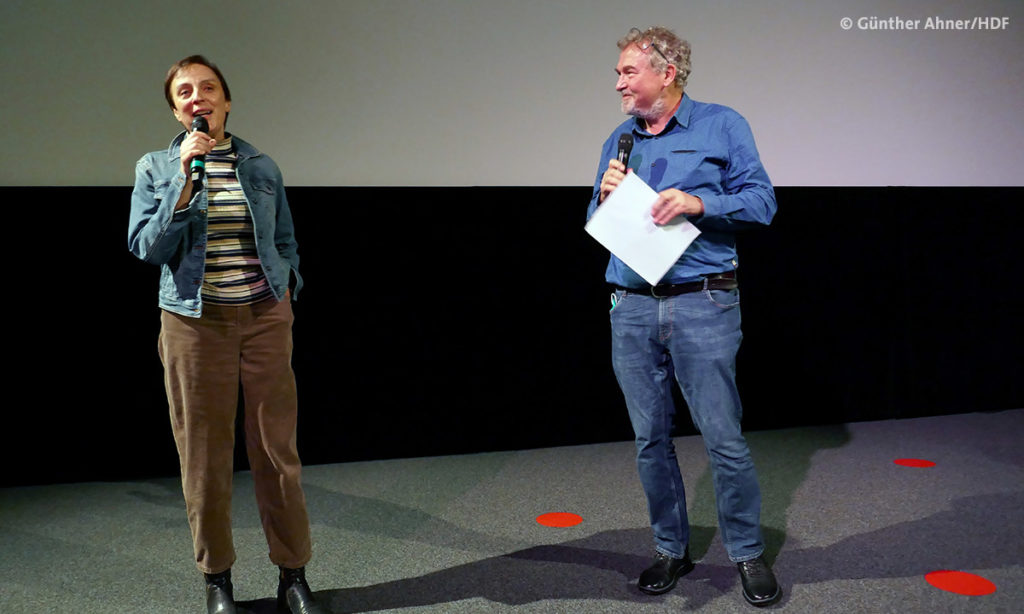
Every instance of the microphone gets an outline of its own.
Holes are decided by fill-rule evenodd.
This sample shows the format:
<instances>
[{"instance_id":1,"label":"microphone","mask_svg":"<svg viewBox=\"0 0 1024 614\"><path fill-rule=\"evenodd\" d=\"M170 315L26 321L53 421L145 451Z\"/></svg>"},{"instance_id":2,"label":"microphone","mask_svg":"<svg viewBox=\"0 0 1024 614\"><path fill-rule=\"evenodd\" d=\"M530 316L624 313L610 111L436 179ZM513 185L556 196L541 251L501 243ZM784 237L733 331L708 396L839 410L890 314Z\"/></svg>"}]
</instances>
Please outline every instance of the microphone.
<instances>
[{"instance_id":1,"label":"microphone","mask_svg":"<svg viewBox=\"0 0 1024 614\"><path fill-rule=\"evenodd\" d=\"M632 134L628 132L620 135L618 143L618 153L617 158L623 165L628 167L629 158L634 142Z\"/></svg>"},{"instance_id":2,"label":"microphone","mask_svg":"<svg viewBox=\"0 0 1024 614\"><path fill-rule=\"evenodd\" d=\"M190 174L193 182L201 182L205 172L205 155L199 155L192 158L190 165ZM191 125L192 132L198 131L207 133L209 129L209 125L204 116L193 117Z\"/></svg>"}]
</instances>

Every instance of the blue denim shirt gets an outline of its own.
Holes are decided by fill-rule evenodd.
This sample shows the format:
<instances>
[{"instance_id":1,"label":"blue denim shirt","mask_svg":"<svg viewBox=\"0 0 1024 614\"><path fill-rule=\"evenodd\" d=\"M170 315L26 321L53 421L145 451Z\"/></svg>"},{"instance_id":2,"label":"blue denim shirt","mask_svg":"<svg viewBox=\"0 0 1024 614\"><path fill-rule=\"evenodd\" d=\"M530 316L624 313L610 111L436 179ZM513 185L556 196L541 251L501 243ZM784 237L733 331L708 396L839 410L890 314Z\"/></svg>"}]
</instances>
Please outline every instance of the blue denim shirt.
<instances>
[{"instance_id":1,"label":"blue denim shirt","mask_svg":"<svg viewBox=\"0 0 1024 614\"><path fill-rule=\"evenodd\" d=\"M631 118L622 123L604 143L587 219L593 214L598 205L601 179L609 160L617 157L619 135L629 132L633 133L634 143L628 166L656 192L674 188L702 198L705 210L702 216L687 216L702 232L662 278L661 283L680 283L695 281L708 274L733 270L738 266L734 233L745 227L770 224L777 208L773 187L759 157L749 125L743 117L728 107L694 101L684 94L678 109L662 133L654 135L647 132L639 120ZM643 288L647 282L612 254L606 272L606 282L628 288Z\"/></svg>"},{"instance_id":2,"label":"blue denim shirt","mask_svg":"<svg viewBox=\"0 0 1024 614\"><path fill-rule=\"evenodd\" d=\"M205 188L194 194L187 207L175 212L174 207L186 185L187 178L181 168L179 147L186 133L182 132L171 143L167 150L148 153L137 162L128 233L128 245L131 252L141 260L159 265L161 269L158 303L162 309L190 317L202 317L201 286L205 270L208 200ZM293 273L295 281L291 297L296 298L303 282L298 272L299 260L292 219L280 171L272 159L238 137L232 137L237 156L236 172L253 221L257 251L263 271L277 300L285 298Z\"/></svg>"}]
</instances>

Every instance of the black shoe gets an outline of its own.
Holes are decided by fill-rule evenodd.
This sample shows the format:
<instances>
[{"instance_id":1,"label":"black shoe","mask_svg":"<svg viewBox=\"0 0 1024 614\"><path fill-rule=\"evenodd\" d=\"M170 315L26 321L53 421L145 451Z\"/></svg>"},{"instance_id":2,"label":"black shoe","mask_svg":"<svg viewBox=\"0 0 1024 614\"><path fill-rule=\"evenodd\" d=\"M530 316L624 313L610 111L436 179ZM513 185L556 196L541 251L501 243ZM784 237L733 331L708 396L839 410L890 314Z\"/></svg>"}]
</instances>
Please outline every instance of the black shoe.
<instances>
[{"instance_id":1,"label":"black shoe","mask_svg":"<svg viewBox=\"0 0 1024 614\"><path fill-rule=\"evenodd\" d=\"M742 581L743 594L748 603L760 607L766 606L778 600L781 595L781 590L775 577L770 567L764 558L760 556L754 559L738 563L737 565Z\"/></svg>"},{"instance_id":2,"label":"black shoe","mask_svg":"<svg viewBox=\"0 0 1024 614\"><path fill-rule=\"evenodd\" d=\"M659 594L669 591L675 586L677 579L693 570L694 565L689 556L688 547L683 556L680 560L658 552L654 564L642 573L638 582L638 589L649 594Z\"/></svg>"},{"instance_id":3,"label":"black shoe","mask_svg":"<svg viewBox=\"0 0 1024 614\"><path fill-rule=\"evenodd\" d=\"M208 614L236 614L236 609L233 597L233 587L231 581L231 575L230 570L216 574L204 574L206 579L206 597Z\"/></svg>"},{"instance_id":4,"label":"black shoe","mask_svg":"<svg viewBox=\"0 0 1024 614\"><path fill-rule=\"evenodd\" d=\"M306 581L304 574L304 568L292 569L282 567L279 582L277 606L280 611L295 614L330 614L328 610L317 603L313 597L312 592Z\"/></svg>"}]
</instances>

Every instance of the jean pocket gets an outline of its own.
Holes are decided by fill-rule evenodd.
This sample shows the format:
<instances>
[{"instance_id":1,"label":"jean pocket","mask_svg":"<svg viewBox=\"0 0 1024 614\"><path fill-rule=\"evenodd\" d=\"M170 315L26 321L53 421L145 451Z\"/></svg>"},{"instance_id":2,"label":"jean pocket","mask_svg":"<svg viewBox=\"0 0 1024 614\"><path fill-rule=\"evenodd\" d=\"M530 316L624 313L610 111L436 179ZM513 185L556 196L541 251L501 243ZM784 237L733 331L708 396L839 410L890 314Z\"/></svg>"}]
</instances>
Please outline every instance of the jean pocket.
<instances>
[{"instance_id":1,"label":"jean pocket","mask_svg":"<svg viewBox=\"0 0 1024 614\"><path fill-rule=\"evenodd\" d=\"M625 297L626 293L624 290L616 290L610 294L610 300L611 306L608 313L610 313L614 311Z\"/></svg>"},{"instance_id":2,"label":"jean pocket","mask_svg":"<svg viewBox=\"0 0 1024 614\"><path fill-rule=\"evenodd\" d=\"M273 183L263 181L261 182L253 182L253 188L258 191L271 196L275 195L276 189Z\"/></svg>"},{"instance_id":3,"label":"jean pocket","mask_svg":"<svg viewBox=\"0 0 1024 614\"><path fill-rule=\"evenodd\" d=\"M722 309L727 309L739 306L740 302L739 288L735 288L730 290L709 289L702 291L709 303Z\"/></svg>"}]
</instances>

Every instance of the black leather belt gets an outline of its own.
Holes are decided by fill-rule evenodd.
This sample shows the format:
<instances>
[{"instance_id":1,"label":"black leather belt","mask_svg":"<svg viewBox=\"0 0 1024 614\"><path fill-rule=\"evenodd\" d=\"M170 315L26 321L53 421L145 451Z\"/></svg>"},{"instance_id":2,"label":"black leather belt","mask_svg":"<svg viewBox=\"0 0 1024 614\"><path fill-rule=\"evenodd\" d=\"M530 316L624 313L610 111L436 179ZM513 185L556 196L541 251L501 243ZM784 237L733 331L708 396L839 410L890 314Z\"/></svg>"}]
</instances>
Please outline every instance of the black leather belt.
<instances>
[{"instance_id":1,"label":"black leather belt","mask_svg":"<svg viewBox=\"0 0 1024 614\"><path fill-rule=\"evenodd\" d=\"M630 293L650 295L656 298L662 298L700 291L707 289L716 290L732 290L739 286L735 270L726 272L711 274L704 277L703 280L678 284L661 284L654 286L649 285L639 288L628 288L619 286L615 287Z\"/></svg>"}]
</instances>

